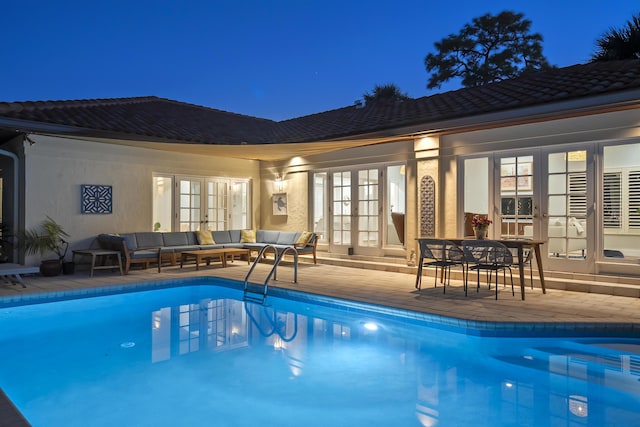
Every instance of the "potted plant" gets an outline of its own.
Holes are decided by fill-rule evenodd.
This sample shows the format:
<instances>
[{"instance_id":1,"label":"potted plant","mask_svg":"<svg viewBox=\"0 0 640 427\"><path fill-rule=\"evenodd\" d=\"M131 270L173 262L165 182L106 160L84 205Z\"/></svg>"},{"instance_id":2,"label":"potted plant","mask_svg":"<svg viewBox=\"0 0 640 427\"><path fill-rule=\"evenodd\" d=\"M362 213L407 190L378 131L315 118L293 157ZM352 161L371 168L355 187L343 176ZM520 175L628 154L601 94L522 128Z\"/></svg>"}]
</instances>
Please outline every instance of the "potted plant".
<instances>
[{"instance_id":1,"label":"potted plant","mask_svg":"<svg viewBox=\"0 0 640 427\"><path fill-rule=\"evenodd\" d=\"M9 227L6 223L0 222L0 263L4 263L9 262L10 257L10 253L12 252L14 242L14 238Z\"/></svg>"},{"instance_id":2,"label":"potted plant","mask_svg":"<svg viewBox=\"0 0 640 427\"><path fill-rule=\"evenodd\" d=\"M54 276L59 274L62 269L62 265L68 249L68 242L64 239L70 236L61 228L63 227L47 216L45 220L40 223L39 227L25 231L23 237L24 247L27 254L38 254L42 257L51 252L57 254L57 259L47 259L41 261L40 270L41 274L45 276Z\"/></svg>"}]
</instances>

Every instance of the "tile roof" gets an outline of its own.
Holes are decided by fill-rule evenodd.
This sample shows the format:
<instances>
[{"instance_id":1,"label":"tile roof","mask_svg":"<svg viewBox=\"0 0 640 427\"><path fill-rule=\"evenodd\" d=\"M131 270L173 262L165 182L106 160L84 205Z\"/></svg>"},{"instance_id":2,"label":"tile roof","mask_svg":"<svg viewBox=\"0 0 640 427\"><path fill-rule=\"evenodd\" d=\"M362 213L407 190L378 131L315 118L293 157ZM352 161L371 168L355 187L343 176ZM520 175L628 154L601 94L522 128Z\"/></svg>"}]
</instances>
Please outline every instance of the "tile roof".
<instances>
[{"instance_id":1,"label":"tile roof","mask_svg":"<svg viewBox=\"0 0 640 427\"><path fill-rule=\"evenodd\" d=\"M381 102L359 109L355 106L334 110L280 122L277 130L283 134L278 138L284 142L331 138L386 130L401 127L424 124L427 131L429 123L557 102L571 100L626 90L640 89L640 60L591 63L529 74L521 77L479 87L461 89L425 97L395 102Z\"/></svg>"},{"instance_id":2,"label":"tile roof","mask_svg":"<svg viewBox=\"0 0 640 427\"><path fill-rule=\"evenodd\" d=\"M78 127L95 136L106 135L128 139L140 138L163 141L206 144L253 144L303 142L342 138L423 124L428 131L429 123L564 101L629 90L640 89L640 60L591 63L539 72L484 86L462 89L420 98L394 102L377 102L363 107L351 106L279 122L231 113L215 109L154 97L61 101L0 103L0 118L6 118Z\"/></svg>"},{"instance_id":3,"label":"tile roof","mask_svg":"<svg viewBox=\"0 0 640 427\"><path fill-rule=\"evenodd\" d=\"M147 97L87 100L0 103L0 117L11 118L53 124L74 126L99 132L95 136L110 134L114 136L120 135L136 138L176 141L187 143L216 144L266 143L271 142L272 130L276 122L151 96Z\"/></svg>"}]
</instances>

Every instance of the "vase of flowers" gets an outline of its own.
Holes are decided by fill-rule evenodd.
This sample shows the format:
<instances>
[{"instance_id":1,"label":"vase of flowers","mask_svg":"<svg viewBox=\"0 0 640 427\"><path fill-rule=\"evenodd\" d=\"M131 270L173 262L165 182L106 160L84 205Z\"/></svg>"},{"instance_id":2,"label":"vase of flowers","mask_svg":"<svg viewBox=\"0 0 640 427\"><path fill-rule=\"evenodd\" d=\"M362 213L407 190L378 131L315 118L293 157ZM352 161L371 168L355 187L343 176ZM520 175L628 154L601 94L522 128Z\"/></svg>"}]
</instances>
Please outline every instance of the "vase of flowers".
<instances>
[{"instance_id":1,"label":"vase of flowers","mask_svg":"<svg viewBox=\"0 0 640 427\"><path fill-rule=\"evenodd\" d=\"M475 236L477 240L482 240L486 238L489 225L492 224L492 220L489 219L485 216L478 215L474 215L472 219L472 224L474 231Z\"/></svg>"}]
</instances>

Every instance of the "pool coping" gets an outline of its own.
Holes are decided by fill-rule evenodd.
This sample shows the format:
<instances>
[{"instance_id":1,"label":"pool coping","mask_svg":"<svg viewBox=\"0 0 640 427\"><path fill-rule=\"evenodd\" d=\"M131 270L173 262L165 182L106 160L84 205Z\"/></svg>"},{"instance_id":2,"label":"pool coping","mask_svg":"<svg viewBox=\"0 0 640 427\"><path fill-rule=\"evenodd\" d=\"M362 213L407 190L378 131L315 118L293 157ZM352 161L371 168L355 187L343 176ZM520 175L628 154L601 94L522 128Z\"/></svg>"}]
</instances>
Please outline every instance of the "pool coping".
<instances>
[{"instance_id":1,"label":"pool coping","mask_svg":"<svg viewBox=\"0 0 640 427\"><path fill-rule=\"evenodd\" d=\"M619 337L640 338L640 324L621 322L517 322L478 320L452 317L353 300L308 292L275 287L270 287L268 295L296 301L318 304L323 306L340 308L347 311L374 312L379 315L405 319L417 323L426 323L430 326L475 336L490 337ZM184 286L205 285L215 285L238 290L243 290L243 283L237 280L210 276L150 281L130 284L114 285L12 296L0 297L0 309L19 306L53 302L91 297L105 296L159 289L176 288Z\"/></svg>"}]
</instances>

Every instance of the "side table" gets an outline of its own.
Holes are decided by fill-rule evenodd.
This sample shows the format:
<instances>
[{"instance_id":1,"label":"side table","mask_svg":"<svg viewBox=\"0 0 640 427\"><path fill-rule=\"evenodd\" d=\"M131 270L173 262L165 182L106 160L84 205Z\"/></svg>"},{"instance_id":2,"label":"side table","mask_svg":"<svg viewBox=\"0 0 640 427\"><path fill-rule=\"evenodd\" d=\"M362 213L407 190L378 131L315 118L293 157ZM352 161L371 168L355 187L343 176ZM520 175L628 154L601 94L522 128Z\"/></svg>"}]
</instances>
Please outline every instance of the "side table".
<instances>
[{"instance_id":1,"label":"side table","mask_svg":"<svg viewBox=\"0 0 640 427\"><path fill-rule=\"evenodd\" d=\"M73 250L73 259L74 263L77 255L84 256L91 256L90 277L93 277L94 270L103 269L111 269L118 267L121 275L123 275L121 256L120 251L97 249L86 249L82 250ZM109 259L116 260L108 265L104 265L104 260ZM100 257L102 257L103 264L97 265L96 267L96 260Z\"/></svg>"}]
</instances>

